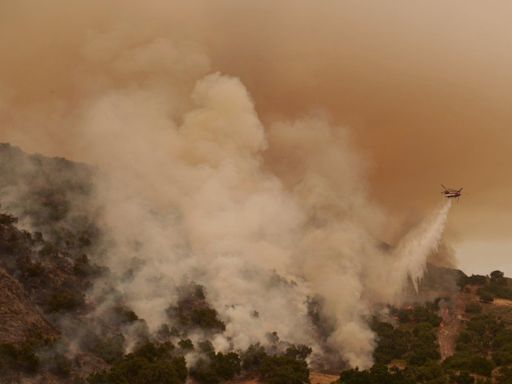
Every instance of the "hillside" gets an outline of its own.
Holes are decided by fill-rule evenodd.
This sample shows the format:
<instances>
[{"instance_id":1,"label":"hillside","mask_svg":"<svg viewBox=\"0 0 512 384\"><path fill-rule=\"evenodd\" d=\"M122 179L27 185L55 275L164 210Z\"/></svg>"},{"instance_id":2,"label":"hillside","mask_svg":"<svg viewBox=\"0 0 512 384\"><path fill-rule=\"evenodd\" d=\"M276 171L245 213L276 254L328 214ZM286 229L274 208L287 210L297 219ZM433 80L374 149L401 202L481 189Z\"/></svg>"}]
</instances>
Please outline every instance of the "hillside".
<instances>
[{"instance_id":1,"label":"hillside","mask_svg":"<svg viewBox=\"0 0 512 384\"><path fill-rule=\"evenodd\" d=\"M266 345L253 344L242 350L228 347L221 350L214 346L217 336L222 335L229 326L209 300L208 288L192 281L180 283L177 297L164 303L166 322L157 332L151 332L146 320L127 305L122 292L109 284L111 272L102 262L101 244L105 241L96 219L102 207L95 205L93 182L97 170L65 160L26 155L18 149L5 144L0 146L0 357L0 383L117 384L233 383L244 384L266 383L273 384L326 384L340 379L344 384L365 383L512 383L512 281L497 270L488 275L468 276L457 270L429 265L417 294L410 285L407 304L399 306L382 306L370 321L377 336L373 367L367 371L349 370L345 363L338 361L319 361L309 346L290 343L275 332L269 332ZM312 310L311 321L320 336L324 326ZM123 278L130 281L128 272Z\"/></svg>"}]
</instances>

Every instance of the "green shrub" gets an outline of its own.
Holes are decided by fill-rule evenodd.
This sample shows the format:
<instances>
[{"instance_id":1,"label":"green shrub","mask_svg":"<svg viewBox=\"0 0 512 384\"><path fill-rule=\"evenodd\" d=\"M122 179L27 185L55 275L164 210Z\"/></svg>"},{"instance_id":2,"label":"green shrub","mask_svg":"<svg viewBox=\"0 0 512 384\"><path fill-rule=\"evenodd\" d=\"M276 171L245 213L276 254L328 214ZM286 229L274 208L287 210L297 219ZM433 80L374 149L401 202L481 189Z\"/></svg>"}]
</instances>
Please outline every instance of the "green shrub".
<instances>
[{"instance_id":1,"label":"green shrub","mask_svg":"<svg viewBox=\"0 0 512 384\"><path fill-rule=\"evenodd\" d=\"M215 352L213 345L210 341L206 340L207 341L202 341L198 343L199 349L202 353L208 356L214 356Z\"/></svg>"},{"instance_id":2,"label":"green shrub","mask_svg":"<svg viewBox=\"0 0 512 384\"><path fill-rule=\"evenodd\" d=\"M494 301L494 297L493 294L488 291L480 289L479 289L478 293L481 301L484 303L491 303Z\"/></svg>"},{"instance_id":3,"label":"green shrub","mask_svg":"<svg viewBox=\"0 0 512 384\"><path fill-rule=\"evenodd\" d=\"M391 324L374 319L372 323L372 330L376 333L378 340L378 344L374 350L373 356L376 363L387 364L394 359L400 359L408 350L413 338L410 333L393 327Z\"/></svg>"},{"instance_id":4,"label":"green shrub","mask_svg":"<svg viewBox=\"0 0 512 384\"><path fill-rule=\"evenodd\" d=\"M476 381L475 380L467 371L462 371L457 374L458 375L453 375L451 378L455 384L472 384Z\"/></svg>"},{"instance_id":5,"label":"green shrub","mask_svg":"<svg viewBox=\"0 0 512 384\"><path fill-rule=\"evenodd\" d=\"M249 372L258 372L260 369L263 362L267 357L267 353L265 351L264 347L259 344L250 345L248 349L242 353L241 357L242 359L242 367L244 371Z\"/></svg>"},{"instance_id":6,"label":"green shrub","mask_svg":"<svg viewBox=\"0 0 512 384\"><path fill-rule=\"evenodd\" d=\"M484 376L490 377L494 368L494 366L493 362L486 358L482 356L475 356L473 357L472 357L470 362L471 366L470 371L477 374Z\"/></svg>"},{"instance_id":7,"label":"green shrub","mask_svg":"<svg viewBox=\"0 0 512 384\"><path fill-rule=\"evenodd\" d=\"M34 262L27 256L23 257L19 257L16 262L19 269L25 277L34 278L44 276L45 272L45 268L43 266L40 262Z\"/></svg>"},{"instance_id":8,"label":"green shrub","mask_svg":"<svg viewBox=\"0 0 512 384\"><path fill-rule=\"evenodd\" d=\"M512 367L505 367L499 369L497 374L496 377L496 383L499 384L508 384L512 383Z\"/></svg>"},{"instance_id":9,"label":"green shrub","mask_svg":"<svg viewBox=\"0 0 512 384\"><path fill-rule=\"evenodd\" d=\"M181 339L178 343L179 347L184 351L189 351L194 349L194 346L191 340L189 339Z\"/></svg>"},{"instance_id":10,"label":"green shrub","mask_svg":"<svg viewBox=\"0 0 512 384\"><path fill-rule=\"evenodd\" d=\"M304 360L312 353L312 349L308 346L300 344L298 345L293 345L287 348L285 353L286 355L295 359Z\"/></svg>"},{"instance_id":11,"label":"green shrub","mask_svg":"<svg viewBox=\"0 0 512 384\"><path fill-rule=\"evenodd\" d=\"M392 308L392 313L396 315L401 323L408 323L413 322L417 323L422 322L427 322L436 327L441 323L441 319L437 313L439 309L437 300L436 302L428 302L422 305L417 304L412 307L408 308L402 308L400 309Z\"/></svg>"},{"instance_id":12,"label":"green shrub","mask_svg":"<svg viewBox=\"0 0 512 384\"><path fill-rule=\"evenodd\" d=\"M241 362L238 354L231 352L226 354L220 353L215 353L214 349L210 342L206 341L206 342L199 343L199 348L203 355L190 370L190 374L199 384L216 384L232 378L241 373Z\"/></svg>"},{"instance_id":13,"label":"green shrub","mask_svg":"<svg viewBox=\"0 0 512 384\"><path fill-rule=\"evenodd\" d=\"M376 364L369 370L360 371L359 369L352 369L342 372L340 378L340 383L343 384L415 384L415 382L405 376L404 373L399 370L390 370L384 365Z\"/></svg>"},{"instance_id":14,"label":"green shrub","mask_svg":"<svg viewBox=\"0 0 512 384\"><path fill-rule=\"evenodd\" d=\"M120 360L113 364L110 370L90 375L87 380L89 384L183 384L187 377L187 372L185 360L182 356L173 355L174 348L170 343L159 344L147 343L140 346L132 353L125 356Z\"/></svg>"},{"instance_id":15,"label":"green shrub","mask_svg":"<svg viewBox=\"0 0 512 384\"><path fill-rule=\"evenodd\" d=\"M180 315L180 319L184 320L185 323L189 322L189 323L202 329L215 329L221 331L225 331L225 324L217 318L217 311L211 308L194 308L188 314L181 312Z\"/></svg>"},{"instance_id":16,"label":"green shrub","mask_svg":"<svg viewBox=\"0 0 512 384\"><path fill-rule=\"evenodd\" d=\"M54 245L48 242L46 242L43 247L39 250L39 254L44 257L52 256L56 256L58 253L58 248Z\"/></svg>"},{"instance_id":17,"label":"green shrub","mask_svg":"<svg viewBox=\"0 0 512 384\"><path fill-rule=\"evenodd\" d=\"M466 281L466 284L471 285L479 285L481 286L486 284L487 282L487 277L483 275L472 275L468 277Z\"/></svg>"},{"instance_id":18,"label":"green shrub","mask_svg":"<svg viewBox=\"0 0 512 384\"><path fill-rule=\"evenodd\" d=\"M64 355L60 353L55 353L51 358L50 367L50 371L56 375L64 378L69 376L71 372L72 368L72 364L70 360Z\"/></svg>"},{"instance_id":19,"label":"green shrub","mask_svg":"<svg viewBox=\"0 0 512 384\"><path fill-rule=\"evenodd\" d=\"M14 216L7 214L0 214L0 224L3 225L10 225L15 224L18 222L18 218Z\"/></svg>"},{"instance_id":20,"label":"green shrub","mask_svg":"<svg viewBox=\"0 0 512 384\"><path fill-rule=\"evenodd\" d=\"M176 306L171 306L167 309L167 313L172 321L178 321L181 327L187 329L194 328L198 328L215 332L223 332L225 329L225 324L218 318L218 314L216 310L212 308L206 300L206 297L203 286L192 284L181 288L180 297Z\"/></svg>"},{"instance_id":21,"label":"green shrub","mask_svg":"<svg viewBox=\"0 0 512 384\"><path fill-rule=\"evenodd\" d=\"M113 308L114 321L119 324L130 324L135 322L140 319L139 318L136 314L135 312L123 305L118 305Z\"/></svg>"},{"instance_id":22,"label":"green shrub","mask_svg":"<svg viewBox=\"0 0 512 384\"><path fill-rule=\"evenodd\" d=\"M120 334L105 337L97 335L93 333L88 333L83 339L82 344L82 348L100 358L106 362L112 364L122 359L124 352L124 337Z\"/></svg>"},{"instance_id":23,"label":"green shrub","mask_svg":"<svg viewBox=\"0 0 512 384\"><path fill-rule=\"evenodd\" d=\"M479 304L475 302L471 302L467 304L465 308L465 312L469 314L480 314L482 311L482 306Z\"/></svg>"},{"instance_id":24,"label":"green shrub","mask_svg":"<svg viewBox=\"0 0 512 384\"><path fill-rule=\"evenodd\" d=\"M19 346L17 345L5 343L6 344L0 344L0 371L19 371L27 373L34 373L38 371L40 363L39 359L35 353L35 347L28 343Z\"/></svg>"},{"instance_id":25,"label":"green shrub","mask_svg":"<svg viewBox=\"0 0 512 384\"><path fill-rule=\"evenodd\" d=\"M277 355L273 356L268 356L264 359L260 369L261 377L265 383L272 384L300 384L309 383L309 369L307 363L301 359L297 359L287 355Z\"/></svg>"},{"instance_id":26,"label":"green shrub","mask_svg":"<svg viewBox=\"0 0 512 384\"><path fill-rule=\"evenodd\" d=\"M491 280L496 280L505 278L504 277L504 273L502 271L496 270L492 272L491 271L490 276Z\"/></svg>"},{"instance_id":27,"label":"green shrub","mask_svg":"<svg viewBox=\"0 0 512 384\"><path fill-rule=\"evenodd\" d=\"M73 291L70 289L63 288L59 291L54 293L49 299L46 304L47 310L50 312L62 312L71 311L77 309L85 305L85 299L83 293L77 291Z\"/></svg>"},{"instance_id":28,"label":"green shrub","mask_svg":"<svg viewBox=\"0 0 512 384\"><path fill-rule=\"evenodd\" d=\"M486 358L477 354L473 354L468 352L458 352L444 361L445 366L451 369L466 371L484 376L490 376L494 367L493 362Z\"/></svg>"},{"instance_id":29,"label":"green shrub","mask_svg":"<svg viewBox=\"0 0 512 384\"><path fill-rule=\"evenodd\" d=\"M101 273L101 268L95 265L92 265L87 255L82 255L74 261L73 270L74 274L80 277L87 277L96 276Z\"/></svg>"},{"instance_id":30,"label":"green shrub","mask_svg":"<svg viewBox=\"0 0 512 384\"><path fill-rule=\"evenodd\" d=\"M512 352L510 351L497 351L492 354L492 358L494 362L497 366L502 366L511 365L512 363Z\"/></svg>"}]
</instances>

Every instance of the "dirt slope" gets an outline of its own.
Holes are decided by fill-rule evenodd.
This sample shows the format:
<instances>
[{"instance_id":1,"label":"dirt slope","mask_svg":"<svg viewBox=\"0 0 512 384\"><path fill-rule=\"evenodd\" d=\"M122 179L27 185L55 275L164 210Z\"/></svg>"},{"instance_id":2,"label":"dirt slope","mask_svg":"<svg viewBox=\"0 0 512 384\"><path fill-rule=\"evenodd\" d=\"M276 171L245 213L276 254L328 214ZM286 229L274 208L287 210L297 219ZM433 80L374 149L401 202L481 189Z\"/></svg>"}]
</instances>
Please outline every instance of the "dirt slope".
<instances>
[{"instance_id":1,"label":"dirt slope","mask_svg":"<svg viewBox=\"0 0 512 384\"><path fill-rule=\"evenodd\" d=\"M335 382L339 379L339 375L328 374L317 372L311 372L310 377L310 384L330 384ZM228 384L262 384L262 382L257 379L253 378L241 379L230 381L229 380ZM189 383L193 383L190 380Z\"/></svg>"},{"instance_id":2,"label":"dirt slope","mask_svg":"<svg viewBox=\"0 0 512 384\"><path fill-rule=\"evenodd\" d=\"M464 316L465 302L464 294L460 292L455 295L453 295L450 303L442 306L440 310L440 314L442 321L439 327L438 337L438 341L440 349L441 360L444 360L454 354L456 340L462 325L461 323Z\"/></svg>"},{"instance_id":3,"label":"dirt slope","mask_svg":"<svg viewBox=\"0 0 512 384\"><path fill-rule=\"evenodd\" d=\"M45 319L30 300L19 283L6 273L4 269L0 268L0 343L20 343L31 337L42 335L46 338L53 338L57 337L58 333Z\"/></svg>"}]
</instances>

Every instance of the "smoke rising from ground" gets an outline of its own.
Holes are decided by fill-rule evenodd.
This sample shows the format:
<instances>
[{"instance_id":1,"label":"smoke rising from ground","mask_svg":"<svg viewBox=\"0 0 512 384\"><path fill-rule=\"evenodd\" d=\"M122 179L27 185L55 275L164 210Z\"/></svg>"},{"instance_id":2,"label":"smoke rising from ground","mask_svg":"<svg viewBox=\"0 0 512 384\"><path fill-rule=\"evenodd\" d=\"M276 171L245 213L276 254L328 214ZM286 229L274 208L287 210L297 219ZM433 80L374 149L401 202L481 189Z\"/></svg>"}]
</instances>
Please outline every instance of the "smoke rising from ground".
<instances>
[{"instance_id":1,"label":"smoke rising from ground","mask_svg":"<svg viewBox=\"0 0 512 384\"><path fill-rule=\"evenodd\" d=\"M177 286L190 281L205 285L209 299L226 323L227 330L213 341L218 349L244 348L255 342L266 343L267 333L275 331L284 340L312 345L317 355L327 352L338 354L352 366L366 367L371 363L375 339L367 323L375 303L397 302L409 278L417 285L429 256L440 240L449 204L403 238L394 252L385 251L380 240L395 223L368 196L367 167L362 156L357 153L350 131L323 112L300 113L298 118L261 118L249 90L239 78L218 71L220 54L202 39L195 39L200 32L209 29L197 5L175 9L188 17L189 27L179 22L171 28L150 22L164 5L155 1L153 13L145 11L137 18L137 6L123 14L126 21L136 20L136 24L117 22L109 5L104 15L98 5L80 8L81 14L48 26L47 37L59 44L34 43L45 57L29 81L20 73L10 79L3 76L2 137L35 149L39 146L85 160L97 166L101 173L96 181L96 199L103 209L101 227L106 237L96 256L113 271L108 281L98 281L89 299L104 300L106 290L114 287L154 333L166 320L165 308L178 298ZM308 316L307 299L313 297L321 298L321 315L332 331L321 341ZM30 35L41 27L39 19L27 14ZM23 46L5 68L19 56L38 56ZM31 1L12 6L13 12L35 6ZM50 19L59 14L56 10L47 11Z\"/></svg>"}]
</instances>

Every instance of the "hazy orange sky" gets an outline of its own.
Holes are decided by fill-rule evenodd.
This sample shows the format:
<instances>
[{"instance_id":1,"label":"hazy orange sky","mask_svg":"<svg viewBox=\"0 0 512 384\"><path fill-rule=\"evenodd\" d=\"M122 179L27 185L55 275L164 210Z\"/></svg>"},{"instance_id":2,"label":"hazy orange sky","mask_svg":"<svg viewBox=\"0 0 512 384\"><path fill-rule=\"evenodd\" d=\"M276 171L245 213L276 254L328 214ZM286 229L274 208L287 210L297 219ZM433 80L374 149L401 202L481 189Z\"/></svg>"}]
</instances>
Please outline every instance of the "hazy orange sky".
<instances>
[{"instance_id":1,"label":"hazy orange sky","mask_svg":"<svg viewBox=\"0 0 512 384\"><path fill-rule=\"evenodd\" d=\"M392 214L405 220L416 220L441 200L439 184L464 188L464 197L453 208L449 220L448 235L455 247L460 264L467 271L487 272L497 268L512 274L512 240L508 237L512 226L512 181L509 170L512 159L512 23L512 3L505 1L333 1L314 2L302 0L214 1L95 1L86 2L3 0L0 8L0 141L10 141L29 151L74 157L74 148L68 145L70 130L65 127L80 96L76 86L78 79L87 82L82 63L82 48L90 35L121 27L141 37L158 34L182 39L202 47L210 58L212 70L240 77L254 98L262 120L267 122L275 116L291 118L318 110L328 113L334 123L350 127L357 145L368 160L370 193Z\"/></svg>"}]
</instances>

